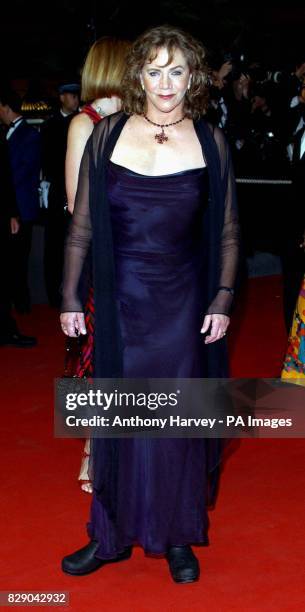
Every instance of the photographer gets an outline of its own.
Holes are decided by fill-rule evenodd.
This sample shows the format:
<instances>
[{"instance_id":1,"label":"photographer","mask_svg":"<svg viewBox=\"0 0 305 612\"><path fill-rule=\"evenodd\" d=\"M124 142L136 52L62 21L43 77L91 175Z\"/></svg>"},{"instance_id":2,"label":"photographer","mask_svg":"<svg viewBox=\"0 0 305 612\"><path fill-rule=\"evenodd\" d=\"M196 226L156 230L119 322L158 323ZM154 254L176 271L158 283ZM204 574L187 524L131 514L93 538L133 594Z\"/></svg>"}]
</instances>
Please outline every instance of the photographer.
<instances>
[{"instance_id":1,"label":"photographer","mask_svg":"<svg viewBox=\"0 0 305 612\"><path fill-rule=\"evenodd\" d=\"M235 171L238 176L247 175L251 172L252 162L252 155L249 149L251 103L249 97L250 78L248 74L242 72L238 74L232 70L231 75L231 81L228 85L225 91L225 101L228 111L228 115L225 127L225 131L228 139L231 145Z\"/></svg>"},{"instance_id":2,"label":"photographer","mask_svg":"<svg viewBox=\"0 0 305 612\"><path fill-rule=\"evenodd\" d=\"M280 104L278 99L276 85L270 82L266 82L259 84L254 84L251 89L250 96L251 105L250 122L250 137L253 148L256 150L257 166L257 171L260 176L268 178L275 178L287 175L287 166L286 143L284 129L282 125L280 109Z\"/></svg>"},{"instance_id":3,"label":"photographer","mask_svg":"<svg viewBox=\"0 0 305 612\"><path fill-rule=\"evenodd\" d=\"M225 128L228 115L228 110L224 98L224 94L227 84L227 80L232 70L232 63L228 61L222 64L219 69L213 69L210 76L211 80L209 107L207 113L207 119L214 125L221 128Z\"/></svg>"}]
</instances>

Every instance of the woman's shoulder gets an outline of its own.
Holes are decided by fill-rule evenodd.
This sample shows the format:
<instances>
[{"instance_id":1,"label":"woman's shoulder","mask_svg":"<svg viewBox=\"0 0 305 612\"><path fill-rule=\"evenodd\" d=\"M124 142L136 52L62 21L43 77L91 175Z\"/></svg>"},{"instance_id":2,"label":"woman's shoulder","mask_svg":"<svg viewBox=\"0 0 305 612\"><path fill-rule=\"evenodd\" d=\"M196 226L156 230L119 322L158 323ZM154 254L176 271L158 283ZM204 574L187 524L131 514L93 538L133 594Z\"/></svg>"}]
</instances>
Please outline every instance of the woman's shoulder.
<instances>
[{"instance_id":1,"label":"woman's shoulder","mask_svg":"<svg viewBox=\"0 0 305 612\"><path fill-rule=\"evenodd\" d=\"M225 139L225 135L223 129L208 121L204 114L197 120L197 124L198 124L209 130L215 138L222 139L226 140Z\"/></svg>"},{"instance_id":2,"label":"woman's shoulder","mask_svg":"<svg viewBox=\"0 0 305 612\"><path fill-rule=\"evenodd\" d=\"M228 145L227 140L225 134L223 130L206 119L205 116L201 116L195 123L199 128L205 132L207 138L212 138L217 146L218 150L221 155L227 150Z\"/></svg>"},{"instance_id":3,"label":"woman's shoulder","mask_svg":"<svg viewBox=\"0 0 305 612\"><path fill-rule=\"evenodd\" d=\"M128 119L128 115L122 111L118 111L118 112L108 115L104 116L102 120L98 123L96 124L94 128L94 132L97 133L107 131L111 131L114 126L121 120L123 122Z\"/></svg>"},{"instance_id":4,"label":"woman's shoulder","mask_svg":"<svg viewBox=\"0 0 305 612\"><path fill-rule=\"evenodd\" d=\"M102 146L102 145L110 135L115 127L119 129L124 127L123 126L128 119L128 115L122 111L121 111L105 116L100 122L95 125L92 134L92 138L91 138L94 148Z\"/></svg>"},{"instance_id":5,"label":"woman's shoulder","mask_svg":"<svg viewBox=\"0 0 305 612\"><path fill-rule=\"evenodd\" d=\"M100 115L92 104L86 103L82 108L80 112L80 114L85 115L91 120L93 124L97 124L102 118L102 116Z\"/></svg>"},{"instance_id":6,"label":"woman's shoulder","mask_svg":"<svg viewBox=\"0 0 305 612\"><path fill-rule=\"evenodd\" d=\"M80 112L72 119L69 128L70 135L75 135L75 137L80 136L89 137L93 130L94 125L91 119L87 114Z\"/></svg>"}]
</instances>

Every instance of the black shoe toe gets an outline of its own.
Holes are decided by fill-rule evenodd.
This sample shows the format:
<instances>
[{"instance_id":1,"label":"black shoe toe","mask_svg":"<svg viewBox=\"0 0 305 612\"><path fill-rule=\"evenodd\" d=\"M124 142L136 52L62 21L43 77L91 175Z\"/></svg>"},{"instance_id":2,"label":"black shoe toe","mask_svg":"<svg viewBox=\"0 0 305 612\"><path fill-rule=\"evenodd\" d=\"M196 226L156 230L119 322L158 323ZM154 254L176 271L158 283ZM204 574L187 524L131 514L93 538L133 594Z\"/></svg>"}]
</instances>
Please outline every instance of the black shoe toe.
<instances>
[{"instance_id":1,"label":"black shoe toe","mask_svg":"<svg viewBox=\"0 0 305 612\"><path fill-rule=\"evenodd\" d=\"M123 560L130 558L132 551L132 547L130 546L125 548L122 553L119 553L115 558L109 559L100 559L95 556L99 546L98 542L94 541L90 541L87 545L74 553L63 558L62 563L62 570L66 573L73 575L83 575L88 574L97 570L101 567L106 564Z\"/></svg>"},{"instance_id":2,"label":"black shoe toe","mask_svg":"<svg viewBox=\"0 0 305 612\"><path fill-rule=\"evenodd\" d=\"M189 583L198 580L200 575L200 568L199 563L190 546L186 545L187 546L174 546L169 548L166 557L167 561L168 561L171 574L174 581L178 583Z\"/></svg>"},{"instance_id":3,"label":"black shoe toe","mask_svg":"<svg viewBox=\"0 0 305 612\"><path fill-rule=\"evenodd\" d=\"M95 557L95 554L98 548L98 543L93 541L87 545L74 553L65 557L62 561L62 570L66 573L77 575L81 575L85 574L90 573L98 569L103 564L102 560Z\"/></svg>"}]
</instances>

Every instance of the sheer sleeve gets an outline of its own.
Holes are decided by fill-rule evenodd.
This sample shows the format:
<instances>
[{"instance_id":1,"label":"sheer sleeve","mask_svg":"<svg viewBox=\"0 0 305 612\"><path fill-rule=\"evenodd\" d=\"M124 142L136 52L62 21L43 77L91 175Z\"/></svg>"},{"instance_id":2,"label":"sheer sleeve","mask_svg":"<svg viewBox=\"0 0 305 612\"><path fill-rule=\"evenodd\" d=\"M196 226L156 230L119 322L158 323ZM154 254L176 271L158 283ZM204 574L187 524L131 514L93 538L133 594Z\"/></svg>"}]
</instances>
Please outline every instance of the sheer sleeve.
<instances>
[{"instance_id":1,"label":"sheer sleeve","mask_svg":"<svg viewBox=\"0 0 305 612\"><path fill-rule=\"evenodd\" d=\"M222 190L224 198L224 221L221 238L220 251L220 260L219 281L218 290L207 311L208 314L224 314L229 315L231 309L238 266L239 255L240 237L236 196L235 180L229 148L229 146L221 130L215 127L213 134L219 151L221 166L221 172Z\"/></svg>"},{"instance_id":2,"label":"sheer sleeve","mask_svg":"<svg viewBox=\"0 0 305 612\"><path fill-rule=\"evenodd\" d=\"M109 135L122 119L126 121L125 115L119 112L105 118L97 124L87 142L81 162L75 204L66 242L63 281L63 296L61 312L83 312L81 293L84 299L82 274L92 240L92 234L91 213L89 203L89 196L96 200L92 194L96 193L95 184L101 175L105 154L109 155L108 146ZM98 228L94 227L95 236ZM101 236L99 230L97 235Z\"/></svg>"},{"instance_id":3,"label":"sheer sleeve","mask_svg":"<svg viewBox=\"0 0 305 612\"><path fill-rule=\"evenodd\" d=\"M92 233L89 206L89 185L90 139L85 148L81 163L75 205L66 240L65 247L65 255L63 281L63 296L61 308L61 312L82 312L83 308L79 293L79 285L82 272L87 255L91 242Z\"/></svg>"}]
</instances>

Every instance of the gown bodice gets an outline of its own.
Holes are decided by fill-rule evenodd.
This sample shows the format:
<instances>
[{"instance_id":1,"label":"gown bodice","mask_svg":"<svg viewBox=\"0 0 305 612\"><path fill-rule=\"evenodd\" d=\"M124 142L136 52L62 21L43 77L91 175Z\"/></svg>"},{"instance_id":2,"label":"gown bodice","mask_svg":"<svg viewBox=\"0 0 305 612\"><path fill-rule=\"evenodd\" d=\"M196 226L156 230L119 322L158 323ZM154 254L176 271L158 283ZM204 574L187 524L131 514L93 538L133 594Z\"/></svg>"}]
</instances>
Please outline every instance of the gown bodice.
<instances>
[{"instance_id":1,"label":"gown bodice","mask_svg":"<svg viewBox=\"0 0 305 612\"><path fill-rule=\"evenodd\" d=\"M208 193L208 174L206 168L198 168L170 174L157 176L142 175L109 161L108 170L108 197L110 203L114 249L127 252L131 254L169 254L189 250L195 245L200 224L199 219L204 207L204 195Z\"/></svg>"}]
</instances>

